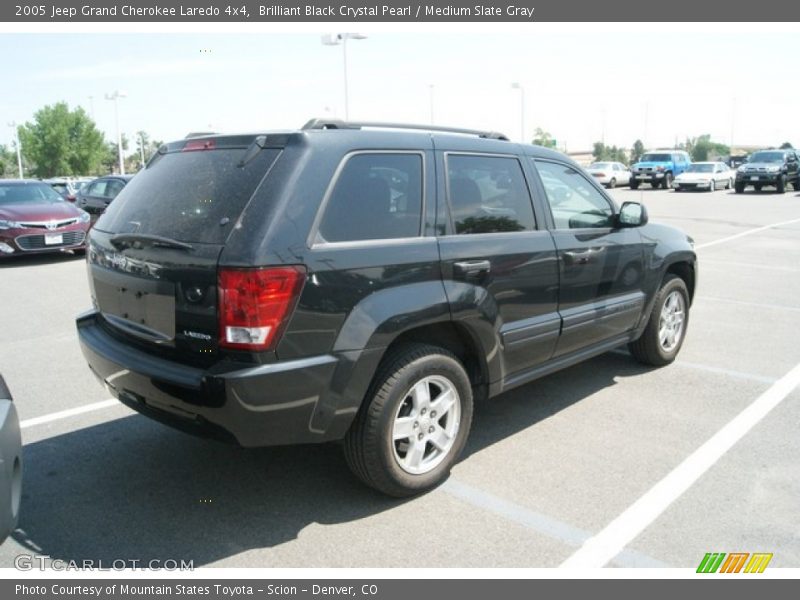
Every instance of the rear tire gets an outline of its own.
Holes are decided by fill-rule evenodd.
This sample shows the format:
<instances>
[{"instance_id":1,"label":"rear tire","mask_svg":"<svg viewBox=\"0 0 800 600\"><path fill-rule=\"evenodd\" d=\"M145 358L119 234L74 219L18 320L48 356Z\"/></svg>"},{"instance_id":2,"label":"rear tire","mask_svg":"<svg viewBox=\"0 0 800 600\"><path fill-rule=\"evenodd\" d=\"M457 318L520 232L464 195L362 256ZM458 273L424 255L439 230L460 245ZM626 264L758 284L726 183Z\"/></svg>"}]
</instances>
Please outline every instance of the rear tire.
<instances>
[{"instance_id":1,"label":"rear tire","mask_svg":"<svg viewBox=\"0 0 800 600\"><path fill-rule=\"evenodd\" d=\"M649 366L664 366L674 361L682 346L689 321L689 295L685 282L676 275L667 274L656 296L651 314L646 327L641 336L629 345L629 350L636 360Z\"/></svg>"},{"instance_id":2,"label":"rear tire","mask_svg":"<svg viewBox=\"0 0 800 600\"><path fill-rule=\"evenodd\" d=\"M409 344L391 350L377 374L360 410L344 441L345 458L353 473L365 484L391 496L406 497L429 490L444 481L463 449L471 426L473 406L472 388L466 371L457 358L447 350L426 344Z\"/></svg>"}]
</instances>

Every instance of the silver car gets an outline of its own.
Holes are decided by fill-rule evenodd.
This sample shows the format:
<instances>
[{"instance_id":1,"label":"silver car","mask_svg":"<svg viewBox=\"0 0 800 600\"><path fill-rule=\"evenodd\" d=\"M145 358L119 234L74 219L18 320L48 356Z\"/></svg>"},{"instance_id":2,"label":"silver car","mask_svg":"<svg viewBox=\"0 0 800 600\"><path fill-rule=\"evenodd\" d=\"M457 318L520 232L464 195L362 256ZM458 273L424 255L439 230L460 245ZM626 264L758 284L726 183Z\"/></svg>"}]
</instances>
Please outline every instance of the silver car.
<instances>
[{"instance_id":1,"label":"silver car","mask_svg":"<svg viewBox=\"0 0 800 600\"><path fill-rule=\"evenodd\" d=\"M586 171L595 178L597 182L608 188L614 188L619 185L630 185L631 172L623 163L607 161L605 162L597 162L593 163L586 168Z\"/></svg>"},{"instance_id":2,"label":"silver car","mask_svg":"<svg viewBox=\"0 0 800 600\"><path fill-rule=\"evenodd\" d=\"M10 393L4 379L0 375L0 543L2 543L15 528L17 523L21 498L22 484L22 458L20 425L17 413Z\"/></svg>"}]
</instances>

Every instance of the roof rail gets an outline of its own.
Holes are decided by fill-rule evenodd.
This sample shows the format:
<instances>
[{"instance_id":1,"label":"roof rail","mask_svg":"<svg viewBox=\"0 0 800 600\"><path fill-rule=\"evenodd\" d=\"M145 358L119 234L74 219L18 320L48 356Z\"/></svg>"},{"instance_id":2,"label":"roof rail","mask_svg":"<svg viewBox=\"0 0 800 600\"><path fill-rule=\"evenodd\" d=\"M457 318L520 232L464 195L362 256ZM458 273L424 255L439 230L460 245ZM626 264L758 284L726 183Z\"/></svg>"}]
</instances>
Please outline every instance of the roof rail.
<instances>
[{"instance_id":1,"label":"roof rail","mask_svg":"<svg viewBox=\"0 0 800 600\"><path fill-rule=\"evenodd\" d=\"M310 120L303 125L302 130L325 129L349 129L378 128L412 130L428 131L474 135L482 138L509 141L509 138L504 134L497 132L442 126L385 122L355 121L345 121L334 119L317 119Z\"/></svg>"}]
</instances>

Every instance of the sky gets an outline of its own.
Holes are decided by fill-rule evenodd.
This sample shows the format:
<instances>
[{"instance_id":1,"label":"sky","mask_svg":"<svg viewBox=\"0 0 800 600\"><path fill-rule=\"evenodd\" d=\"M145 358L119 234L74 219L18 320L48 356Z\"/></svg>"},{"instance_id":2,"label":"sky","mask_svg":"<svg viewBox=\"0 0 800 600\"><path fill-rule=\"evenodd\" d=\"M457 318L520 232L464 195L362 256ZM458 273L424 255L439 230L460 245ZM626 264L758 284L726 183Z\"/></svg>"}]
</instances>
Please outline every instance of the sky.
<instances>
[{"instance_id":1,"label":"sky","mask_svg":"<svg viewBox=\"0 0 800 600\"><path fill-rule=\"evenodd\" d=\"M350 119L418 123L457 126L498 131L519 140L523 112L525 140L531 141L538 126L551 133L561 150L587 151L596 140L629 148L638 137L648 148L669 147L689 136L710 133L713 140L738 145L780 145L784 140L800 146L800 76L786 72L797 52L797 32L620 31L610 34L599 25L594 29L499 33L367 32L367 39L347 42ZM132 33L126 34L68 33L0 33L0 53L5 57L0 98L0 143L11 142L10 122L26 123L40 107L60 101L85 108L109 140L116 140L114 104L103 96L118 89L128 95L119 101L119 128L130 137L144 129L152 138L168 142L197 130L226 132L298 128L311 117L344 117L343 48L322 45L320 33ZM522 84L524 95L511 82Z\"/></svg>"}]
</instances>

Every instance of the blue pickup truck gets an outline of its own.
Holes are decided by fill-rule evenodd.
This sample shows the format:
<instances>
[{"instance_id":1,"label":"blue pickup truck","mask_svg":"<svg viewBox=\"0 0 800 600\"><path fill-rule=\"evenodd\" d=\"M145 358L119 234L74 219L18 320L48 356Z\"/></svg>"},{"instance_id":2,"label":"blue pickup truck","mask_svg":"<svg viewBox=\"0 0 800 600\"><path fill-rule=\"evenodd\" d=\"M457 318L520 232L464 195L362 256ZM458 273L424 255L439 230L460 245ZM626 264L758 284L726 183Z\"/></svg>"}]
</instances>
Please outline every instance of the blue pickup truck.
<instances>
[{"instance_id":1,"label":"blue pickup truck","mask_svg":"<svg viewBox=\"0 0 800 600\"><path fill-rule=\"evenodd\" d=\"M684 172L692 162L687 152L679 150L659 150L645 153L638 162L631 166L632 175L630 182L631 189L637 189L641 183L648 183L654 188L661 187L669 190L675 177Z\"/></svg>"}]
</instances>

